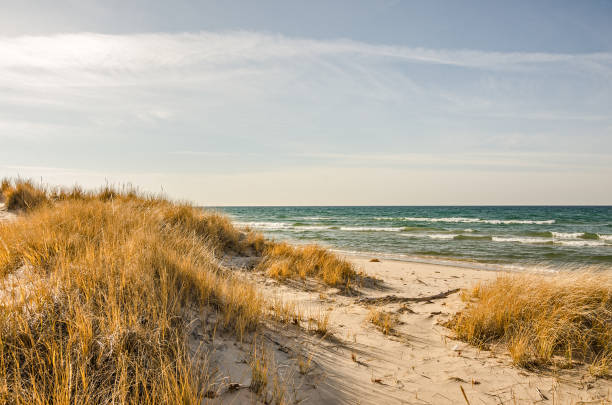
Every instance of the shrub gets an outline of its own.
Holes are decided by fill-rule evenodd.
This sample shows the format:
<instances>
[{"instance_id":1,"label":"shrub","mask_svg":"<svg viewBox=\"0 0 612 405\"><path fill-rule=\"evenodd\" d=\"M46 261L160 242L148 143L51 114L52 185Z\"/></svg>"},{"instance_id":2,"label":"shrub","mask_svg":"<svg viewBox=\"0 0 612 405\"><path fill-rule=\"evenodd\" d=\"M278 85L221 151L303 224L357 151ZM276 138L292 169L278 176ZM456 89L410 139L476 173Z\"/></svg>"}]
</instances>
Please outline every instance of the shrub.
<instances>
[{"instance_id":1,"label":"shrub","mask_svg":"<svg viewBox=\"0 0 612 405\"><path fill-rule=\"evenodd\" d=\"M8 210L17 211L17 210L24 211L33 209L48 202L48 198L46 192L41 188L35 187L31 181L18 180L13 184L5 180L3 180L1 188L5 203Z\"/></svg>"},{"instance_id":2,"label":"shrub","mask_svg":"<svg viewBox=\"0 0 612 405\"><path fill-rule=\"evenodd\" d=\"M371 309L368 316L368 321L374 325L382 332L386 335L395 333L395 328L398 322L397 315L390 313L377 309Z\"/></svg>"},{"instance_id":3,"label":"shrub","mask_svg":"<svg viewBox=\"0 0 612 405\"><path fill-rule=\"evenodd\" d=\"M491 282L482 283L463 295L469 302L465 310L457 314L448 324L460 338L479 347L498 342L507 346L515 364L526 367L556 363L555 356L563 356L567 365L574 359L597 363L596 370L609 370L612 358L612 277L604 274L578 273L549 276L539 275L504 275Z\"/></svg>"},{"instance_id":4,"label":"shrub","mask_svg":"<svg viewBox=\"0 0 612 405\"><path fill-rule=\"evenodd\" d=\"M354 279L356 275L355 269L350 262L339 257L328 250L316 245L295 246L285 243L270 243L263 249L263 260L258 264L258 269L266 272L269 276L277 279L314 277L321 280L328 285L344 287Z\"/></svg>"}]
</instances>

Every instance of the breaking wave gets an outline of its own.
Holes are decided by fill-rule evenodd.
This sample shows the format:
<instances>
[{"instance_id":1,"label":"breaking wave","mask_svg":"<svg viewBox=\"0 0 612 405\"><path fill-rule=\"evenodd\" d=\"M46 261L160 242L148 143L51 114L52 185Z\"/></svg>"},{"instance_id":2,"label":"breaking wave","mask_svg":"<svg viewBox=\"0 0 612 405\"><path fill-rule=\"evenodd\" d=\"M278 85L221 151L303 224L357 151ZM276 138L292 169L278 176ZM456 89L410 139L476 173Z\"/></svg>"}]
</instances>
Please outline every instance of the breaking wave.
<instances>
[{"instance_id":1,"label":"breaking wave","mask_svg":"<svg viewBox=\"0 0 612 405\"><path fill-rule=\"evenodd\" d=\"M400 220L414 222L436 222L459 223L476 223L499 224L555 224L555 219L545 220L532 220L510 219L487 219L463 217L430 218L428 217L403 217L397 218L381 217L377 217L376 220Z\"/></svg>"}]
</instances>

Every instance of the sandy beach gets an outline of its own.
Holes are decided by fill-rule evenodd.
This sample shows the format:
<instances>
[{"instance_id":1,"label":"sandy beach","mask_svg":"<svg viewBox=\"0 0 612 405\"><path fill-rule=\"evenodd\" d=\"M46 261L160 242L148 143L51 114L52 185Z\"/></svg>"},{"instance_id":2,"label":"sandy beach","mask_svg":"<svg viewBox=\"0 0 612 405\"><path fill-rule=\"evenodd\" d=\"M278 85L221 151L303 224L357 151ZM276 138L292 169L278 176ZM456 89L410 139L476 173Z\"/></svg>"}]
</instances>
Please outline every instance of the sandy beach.
<instances>
[{"instance_id":1,"label":"sandy beach","mask_svg":"<svg viewBox=\"0 0 612 405\"><path fill-rule=\"evenodd\" d=\"M270 297L278 297L296 303L303 314L325 314L329 316L329 336L322 338L292 327L275 329L268 339L280 366L290 367L299 353L312 357L311 369L304 375L294 375L292 385L299 387L297 396L306 403L387 404L531 404L538 403L563 404L608 403L611 399L612 381L590 377L584 367L565 370L531 372L514 366L505 350L480 351L467 344L453 339L452 332L441 325L464 306L459 293L450 293L448 297L427 299L420 302L392 303L364 303L365 299L391 296L420 299L471 286L479 282L494 279L499 273L495 272L428 264L381 260L377 263L361 257L349 257L351 261L368 275L382 280L379 285L359 288L359 295L347 296L319 284L279 283L259 274L248 272L248 265L243 264L242 270ZM398 325L387 336L366 320L372 309L379 309L397 315ZM248 386L250 375L247 366L235 369L231 379ZM241 403L244 393L222 395L222 402Z\"/></svg>"},{"instance_id":2,"label":"sandy beach","mask_svg":"<svg viewBox=\"0 0 612 405\"><path fill-rule=\"evenodd\" d=\"M15 214L7 211L5 207L5 204L1 203L0 204L0 222L7 221L9 221L15 218L16 216Z\"/></svg>"}]
</instances>

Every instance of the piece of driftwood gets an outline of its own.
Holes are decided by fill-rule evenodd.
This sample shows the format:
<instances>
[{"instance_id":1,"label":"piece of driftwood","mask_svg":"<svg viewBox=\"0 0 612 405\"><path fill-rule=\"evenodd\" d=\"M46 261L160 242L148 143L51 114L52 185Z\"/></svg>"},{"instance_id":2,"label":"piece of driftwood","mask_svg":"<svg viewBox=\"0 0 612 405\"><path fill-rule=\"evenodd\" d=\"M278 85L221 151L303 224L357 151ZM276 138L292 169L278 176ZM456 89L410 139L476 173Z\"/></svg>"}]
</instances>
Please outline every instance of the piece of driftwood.
<instances>
[{"instance_id":1,"label":"piece of driftwood","mask_svg":"<svg viewBox=\"0 0 612 405\"><path fill-rule=\"evenodd\" d=\"M389 295L381 297L363 297L356 300L356 303L370 305L382 305L392 303L417 302L424 302L431 301L437 299L442 299L447 297L452 294L457 292L461 289L456 288L437 294L428 296L420 297L402 297L394 295Z\"/></svg>"}]
</instances>

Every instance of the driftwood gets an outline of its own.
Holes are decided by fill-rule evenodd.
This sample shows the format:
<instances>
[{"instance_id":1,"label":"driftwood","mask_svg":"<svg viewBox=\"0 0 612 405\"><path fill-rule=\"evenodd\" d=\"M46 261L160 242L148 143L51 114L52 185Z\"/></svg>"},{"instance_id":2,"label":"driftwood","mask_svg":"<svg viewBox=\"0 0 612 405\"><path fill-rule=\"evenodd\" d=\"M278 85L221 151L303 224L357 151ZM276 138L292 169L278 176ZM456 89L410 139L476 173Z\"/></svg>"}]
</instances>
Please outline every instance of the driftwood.
<instances>
[{"instance_id":1,"label":"driftwood","mask_svg":"<svg viewBox=\"0 0 612 405\"><path fill-rule=\"evenodd\" d=\"M402 297L394 295L389 295L381 297L365 297L357 299L355 303L370 305L383 305L391 303L418 302L425 302L437 299L442 299L447 297L452 294L457 292L461 289L457 288L455 289L449 290L441 293L429 296L419 297Z\"/></svg>"}]
</instances>

